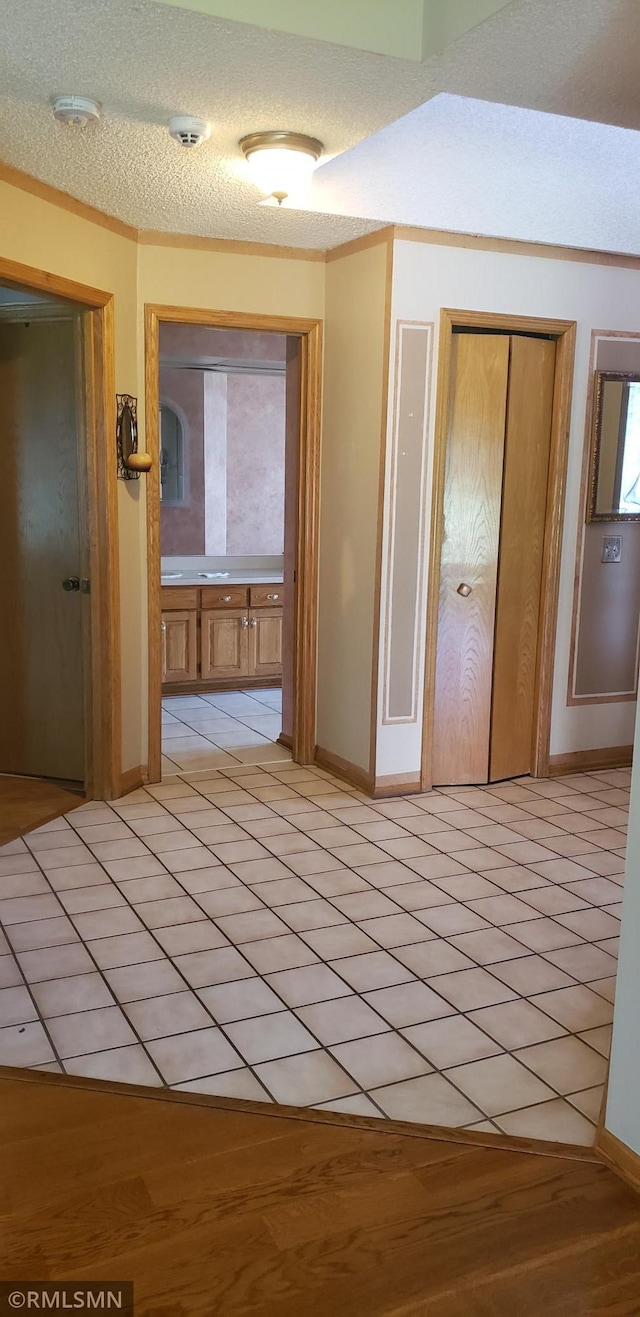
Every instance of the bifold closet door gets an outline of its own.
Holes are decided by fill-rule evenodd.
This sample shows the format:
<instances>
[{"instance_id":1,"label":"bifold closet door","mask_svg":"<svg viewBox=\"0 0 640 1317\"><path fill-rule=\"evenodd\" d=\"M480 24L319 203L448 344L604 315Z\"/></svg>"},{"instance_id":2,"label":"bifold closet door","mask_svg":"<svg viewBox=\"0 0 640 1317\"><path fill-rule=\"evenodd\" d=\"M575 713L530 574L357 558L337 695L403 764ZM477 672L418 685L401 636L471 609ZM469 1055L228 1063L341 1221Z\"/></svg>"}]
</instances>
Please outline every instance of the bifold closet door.
<instances>
[{"instance_id":1,"label":"bifold closet door","mask_svg":"<svg viewBox=\"0 0 640 1317\"><path fill-rule=\"evenodd\" d=\"M555 341L514 335L511 342L496 610L489 772L489 781L529 774L532 762L537 656L556 350Z\"/></svg>"},{"instance_id":2,"label":"bifold closet door","mask_svg":"<svg viewBox=\"0 0 640 1317\"><path fill-rule=\"evenodd\" d=\"M496 598L510 339L507 335L453 334L451 389L443 514L444 518L436 669L432 775L434 784L482 783L488 781Z\"/></svg>"}]
</instances>

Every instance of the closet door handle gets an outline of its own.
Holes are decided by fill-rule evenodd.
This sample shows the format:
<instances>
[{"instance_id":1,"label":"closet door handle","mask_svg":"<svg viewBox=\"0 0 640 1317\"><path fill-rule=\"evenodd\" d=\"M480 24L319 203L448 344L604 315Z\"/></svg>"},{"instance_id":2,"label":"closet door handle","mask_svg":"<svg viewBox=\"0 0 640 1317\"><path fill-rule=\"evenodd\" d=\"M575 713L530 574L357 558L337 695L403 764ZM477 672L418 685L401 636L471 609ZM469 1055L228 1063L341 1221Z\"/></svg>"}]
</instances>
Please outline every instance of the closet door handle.
<instances>
[{"instance_id":1,"label":"closet door handle","mask_svg":"<svg viewBox=\"0 0 640 1317\"><path fill-rule=\"evenodd\" d=\"M457 593L461 596L465 598L469 596L472 592L472 587L466 583L461 582L457 588Z\"/></svg>"}]
</instances>

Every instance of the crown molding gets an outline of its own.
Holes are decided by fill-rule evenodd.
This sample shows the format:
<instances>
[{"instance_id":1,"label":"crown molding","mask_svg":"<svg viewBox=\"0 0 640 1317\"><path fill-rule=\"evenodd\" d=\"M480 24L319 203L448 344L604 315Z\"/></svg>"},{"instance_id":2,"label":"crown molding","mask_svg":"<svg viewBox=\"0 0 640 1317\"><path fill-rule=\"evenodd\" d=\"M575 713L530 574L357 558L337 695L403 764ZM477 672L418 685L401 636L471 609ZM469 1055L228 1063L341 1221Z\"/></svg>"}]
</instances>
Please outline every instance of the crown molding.
<instances>
[{"instance_id":1,"label":"crown molding","mask_svg":"<svg viewBox=\"0 0 640 1317\"><path fill-rule=\"evenodd\" d=\"M397 241L528 256L540 259L558 260L640 270L640 257L629 254L595 250L409 226L387 225L362 236L327 250L290 247L271 244L140 229L126 223L87 203L8 164L0 162L0 181L21 190L106 230L140 245L212 252L242 256L256 256L322 263L331 263L382 243L387 244Z\"/></svg>"},{"instance_id":2,"label":"crown molding","mask_svg":"<svg viewBox=\"0 0 640 1317\"><path fill-rule=\"evenodd\" d=\"M146 246L177 248L213 252L234 255L257 256L317 262L324 263L326 256L324 249L297 248L264 243L227 239L200 237L193 235L147 230L139 230L137 234L138 244Z\"/></svg>"},{"instance_id":3,"label":"crown molding","mask_svg":"<svg viewBox=\"0 0 640 1317\"><path fill-rule=\"evenodd\" d=\"M138 237L138 229L74 197L70 194L48 184L6 163L0 162L0 181L37 197L80 218L93 223L117 235L135 241Z\"/></svg>"}]
</instances>

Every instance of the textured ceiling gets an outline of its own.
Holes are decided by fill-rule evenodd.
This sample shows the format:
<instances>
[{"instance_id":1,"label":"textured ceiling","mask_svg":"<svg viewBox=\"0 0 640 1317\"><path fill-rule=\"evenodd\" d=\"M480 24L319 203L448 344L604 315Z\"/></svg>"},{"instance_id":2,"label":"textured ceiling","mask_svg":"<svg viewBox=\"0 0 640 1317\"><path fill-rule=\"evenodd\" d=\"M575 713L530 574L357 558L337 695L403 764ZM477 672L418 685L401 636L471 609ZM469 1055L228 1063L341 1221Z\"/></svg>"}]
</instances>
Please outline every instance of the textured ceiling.
<instances>
[{"instance_id":1,"label":"textured ceiling","mask_svg":"<svg viewBox=\"0 0 640 1317\"><path fill-rule=\"evenodd\" d=\"M307 204L313 209L330 210L401 224L627 253L640 254L640 132L508 106L442 94L329 163L315 178Z\"/></svg>"},{"instance_id":2,"label":"textured ceiling","mask_svg":"<svg viewBox=\"0 0 640 1317\"><path fill-rule=\"evenodd\" d=\"M326 248L376 227L388 214L389 172L378 175L378 160L367 156L360 197L355 181L331 163L316 175L328 214L258 205L259 194L245 179L236 141L245 133L261 127L291 127L321 137L330 157L342 153L442 92L639 128L640 0L512 0L504 10L422 65L225 21L143 0L4 0L0 9L0 154L5 161L136 226L175 232ZM51 116L51 101L62 91L93 95L104 104L103 123L80 134L59 127ZM195 152L184 151L169 139L165 124L175 112L194 113L213 121L213 139ZM548 163L559 177L570 163L559 154ZM527 151L526 139L506 143L512 156ZM595 204L600 205L596 170L592 171ZM466 220L451 226L481 229L480 223ZM434 221L426 214L412 222L428 225ZM349 183L348 203L339 193Z\"/></svg>"}]
</instances>

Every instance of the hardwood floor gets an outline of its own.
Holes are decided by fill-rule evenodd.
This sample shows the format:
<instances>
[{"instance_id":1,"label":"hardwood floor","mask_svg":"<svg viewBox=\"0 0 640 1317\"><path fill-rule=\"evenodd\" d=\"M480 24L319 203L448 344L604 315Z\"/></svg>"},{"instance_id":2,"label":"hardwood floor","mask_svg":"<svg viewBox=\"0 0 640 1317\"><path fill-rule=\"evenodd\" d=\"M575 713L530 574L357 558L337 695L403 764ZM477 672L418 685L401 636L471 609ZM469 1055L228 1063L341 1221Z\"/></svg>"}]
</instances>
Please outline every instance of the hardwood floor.
<instances>
[{"instance_id":1,"label":"hardwood floor","mask_svg":"<svg viewBox=\"0 0 640 1317\"><path fill-rule=\"evenodd\" d=\"M78 806L84 798L79 792L72 791L50 780L0 775L0 845L4 845L43 823L47 822Z\"/></svg>"},{"instance_id":2,"label":"hardwood floor","mask_svg":"<svg viewBox=\"0 0 640 1317\"><path fill-rule=\"evenodd\" d=\"M239 1317L240 1313L282 1317L376 1317L538 1316L619 1317L640 1312L640 1215L637 1196L604 1165L440 1141L243 1111L217 1109L158 1096L138 1097L26 1072L23 1078L0 1077L0 1141L3 1185L1 1278L9 1280L134 1280L136 1317Z\"/></svg>"}]
</instances>

